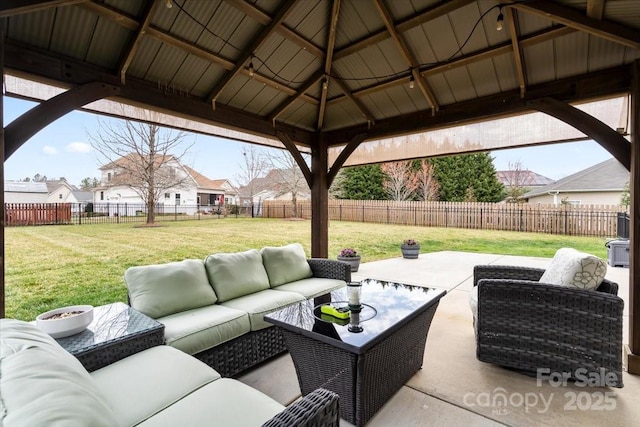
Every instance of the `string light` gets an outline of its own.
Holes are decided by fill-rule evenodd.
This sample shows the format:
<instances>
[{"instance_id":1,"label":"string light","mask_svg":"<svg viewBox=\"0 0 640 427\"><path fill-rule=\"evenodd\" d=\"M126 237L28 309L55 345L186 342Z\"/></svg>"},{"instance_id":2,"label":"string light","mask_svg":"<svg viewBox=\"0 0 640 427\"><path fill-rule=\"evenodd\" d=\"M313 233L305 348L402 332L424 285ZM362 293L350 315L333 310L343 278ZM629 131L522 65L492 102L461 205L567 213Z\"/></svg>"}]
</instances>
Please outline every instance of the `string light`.
<instances>
[{"instance_id":1,"label":"string light","mask_svg":"<svg viewBox=\"0 0 640 427\"><path fill-rule=\"evenodd\" d=\"M409 88L412 89L415 87L415 80L413 74L411 74L409 82Z\"/></svg>"},{"instance_id":2,"label":"string light","mask_svg":"<svg viewBox=\"0 0 640 427\"><path fill-rule=\"evenodd\" d=\"M497 31L501 31L503 29L503 25L504 17L502 11L502 6L500 6L499 9L499 13L496 24L496 29Z\"/></svg>"},{"instance_id":3,"label":"string light","mask_svg":"<svg viewBox=\"0 0 640 427\"><path fill-rule=\"evenodd\" d=\"M324 79L322 87L325 92L328 89L329 77L327 76L325 76L325 79Z\"/></svg>"},{"instance_id":4,"label":"string light","mask_svg":"<svg viewBox=\"0 0 640 427\"><path fill-rule=\"evenodd\" d=\"M253 57L255 56L251 55L250 58L250 62L248 68L250 78L254 76L254 74Z\"/></svg>"},{"instance_id":5,"label":"string light","mask_svg":"<svg viewBox=\"0 0 640 427\"><path fill-rule=\"evenodd\" d=\"M171 9L173 5L172 2L172 0L165 0L165 5L167 9Z\"/></svg>"}]
</instances>

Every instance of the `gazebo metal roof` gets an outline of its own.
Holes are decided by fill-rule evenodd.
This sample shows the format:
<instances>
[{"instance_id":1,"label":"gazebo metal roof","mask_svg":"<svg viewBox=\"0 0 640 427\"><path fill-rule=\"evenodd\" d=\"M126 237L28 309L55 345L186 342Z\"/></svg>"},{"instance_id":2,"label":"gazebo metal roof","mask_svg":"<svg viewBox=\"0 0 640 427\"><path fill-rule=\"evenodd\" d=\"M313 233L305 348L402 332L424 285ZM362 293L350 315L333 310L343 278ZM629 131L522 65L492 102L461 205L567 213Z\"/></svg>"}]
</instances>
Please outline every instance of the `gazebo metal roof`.
<instances>
[{"instance_id":1,"label":"gazebo metal roof","mask_svg":"<svg viewBox=\"0 0 640 427\"><path fill-rule=\"evenodd\" d=\"M1 31L0 67L7 76L7 94L47 100L2 129L5 160L40 128L70 111L107 98L173 116L170 125L270 145L282 145L295 155L313 194L312 255L327 256L327 191L336 173L364 141L375 141L539 111L560 119L601 144L632 172L632 186L640 171L638 148L640 80L640 8L639 0L449 0L209 0L3 0L0 4ZM613 120L601 119L570 104L631 94L630 127L624 121L621 133L630 132L631 144L613 128ZM632 345L636 354L640 352L640 231L632 235L631 277L635 318ZM426 139L412 141L417 150L398 153L398 146L386 144L397 153L392 158L442 154L428 149L443 141ZM67 90L50 99L9 76L60 87ZM487 149L487 139L452 146L450 152ZM632 224L640 218L637 188L632 187ZM109 114L127 117L137 114L123 107L119 108L97 107ZM381 160L380 156L366 157L361 151L351 159L352 164ZM311 168L304 162L299 150L311 152ZM525 133L505 126L502 133ZM497 30L499 17L504 28Z\"/></svg>"}]
</instances>

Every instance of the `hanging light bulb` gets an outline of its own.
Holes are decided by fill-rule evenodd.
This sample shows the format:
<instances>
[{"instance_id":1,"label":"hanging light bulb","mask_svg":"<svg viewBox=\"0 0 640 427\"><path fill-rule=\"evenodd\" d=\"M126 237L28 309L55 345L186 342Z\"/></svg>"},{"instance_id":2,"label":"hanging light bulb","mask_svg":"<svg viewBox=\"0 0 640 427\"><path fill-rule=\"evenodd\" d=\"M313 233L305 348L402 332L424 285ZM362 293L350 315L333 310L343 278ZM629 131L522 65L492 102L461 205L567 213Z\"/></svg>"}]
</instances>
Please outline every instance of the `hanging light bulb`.
<instances>
[{"instance_id":1,"label":"hanging light bulb","mask_svg":"<svg viewBox=\"0 0 640 427\"><path fill-rule=\"evenodd\" d=\"M249 72L249 76L252 77L254 76L254 72L253 59L253 55L251 55L250 63L249 64L248 68Z\"/></svg>"},{"instance_id":2,"label":"hanging light bulb","mask_svg":"<svg viewBox=\"0 0 640 427\"><path fill-rule=\"evenodd\" d=\"M329 78L330 77L326 76L324 81L323 82L322 88L326 91L328 88Z\"/></svg>"},{"instance_id":3,"label":"hanging light bulb","mask_svg":"<svg viewBox=\"0 0 640 427\"><path fill-rule=\"evenodd\" d=\"M171 9L173 5L172 2L172 0L165 0L165 5L167 9Z\"/></svg>"},{"instance_id":4,"label":"hanging light bulb","mask_svg":"<svg viewBox=\"0 0 640 427\"><path fill-rule=\"evenodd\" d=\"M409 82L409 88L412 89L415 87L415 80L413 74L411 74Z\"/></svg>"},{"instance_id":5,"label":"hanging light bulb","mask_svg":"<svg viewBox=\"0 0 640 427\"><path fill-rule=\"evenodd\" d=\"M497 31L501 31L503 29L504 17L502 11L502 6L500 6L499 11L499 13L496 24L496 29Z\"/></svg>"}]
</instances>

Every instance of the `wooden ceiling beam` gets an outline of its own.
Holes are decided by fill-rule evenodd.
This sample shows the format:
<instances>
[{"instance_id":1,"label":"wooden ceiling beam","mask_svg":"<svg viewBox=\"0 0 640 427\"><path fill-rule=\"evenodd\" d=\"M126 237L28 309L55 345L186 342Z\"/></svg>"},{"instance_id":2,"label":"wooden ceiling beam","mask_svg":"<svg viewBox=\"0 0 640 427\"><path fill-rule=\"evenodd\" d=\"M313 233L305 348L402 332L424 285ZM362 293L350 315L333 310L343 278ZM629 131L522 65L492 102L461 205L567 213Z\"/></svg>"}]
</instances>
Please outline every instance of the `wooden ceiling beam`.
<instances>
[{"instance_id":1,"label":"wooden ceiling beam","mask_svg":"<svg viewBox=\"0 0 640 427\"><path fill-rule=\"evenodd\" d=\"M602 20L604 13L604 0L587 0L587 16L594 19Z\"/></svg>"},{"instance_id":2,"label":"wooden ceiling beam","mask_svg":"<svg viewBox=\"0 0 640 427\"><path fill-rule=\"evenodd\" d=\"M275 132L277 137L291 154L304 176L309 188L311 188L313 183L313 176L311 171L304 158L291 138L286 132L279 130Z\"/></svg>"},{"instance_id":3,"label":"wooden ceiling beam","mask_svg":"<svg viewBox=\"0 0 640 427\"><path fill-rule=\"evenodd\" d=\"M118 68L121 82L123 84L125 83L127 71L136 53L141 41L149 26L154 13L160 0L154 0L147 4L143 13L143 19L138 25L136 32L127 49L122 59Z\"/></svg>"},{"instance_id":4,"label":"wooden ceiling beam","mask_svg":"<svg viewBox=\"0 0 640 427\"><path fill-rule=\"evenodd\" d=\"M285 100L276 107L272 111L268 116L269 119L273 121L298 99L300 98L324 76L324 72L321 70L319 70L311 76L291 97Z\"/></svg>"},{"instance_id":5,"label":"wooden ceiling beam","mask_svg":"<svg viewBox=\"0 0 640 427\"><path fill-rule=\"evenodd\" d=\"M509 3L509 6L525 12L537 15L601 38L635 49L640 49L640 31L620 24L591 18L577 10L548 0L531 0L526 2Z\"/></svg>"},{"instance_id":6,"label":"wooden ceiling beam","mask_svg":"<svg viewBox=\"0 0 640 427\"><path fill-rule=\"evenodd\" d=\"M364 118L366 118L370 125L374 124L376 120L375 116L372 113L364 104L359 98L355 96L341 79L337 78L332 80L339 85L345 96L351 100L362 114Z\"/></svg>"},{"instance_id":7,"label":"wooden ceiling beam","mask_svg":"<svg viewBox=\"0 0 640 427\"><path fill-rule=\"evenodd\" d=\"M169 33L150 24L145 35L185 51L204 60L218 65L226 70L233 70L235 66L234 62L220 56L213 52L198 46L191 42ZM138 21L124 14L105 5L91 2L86 2L80 6L84 8L130 30L135 31L140 27ZM280 82L274 80L259 73L254 72L253 78L258 81L291 96L296 93L295 89L291 88ZM318 104L318 100L309 96L303 95L302 98L307 102L314 104ZM249 75L248 68L244 68L240 71L245 75Z\"/></svg>"},{"instance_id":8,"label":"wooden ceiling beam","mask_svg":"<svg viewBox=\"0 0 640 427\"><path fill-rule=\"evenodd\" d=\"M89 0L3 0L0 3L0 18L23 14L38 12L51 8L68 6L88 1Z\"/></svg>"},{"instance_id":9,"label":"wooden ceiling beam","mask_svg":"<svg viewBox=\"0 0 640 427\"><path fill-rule=\"evenodd\" d=\"M418 69L419 63L414 55L410 50L404 39L395 27L391 14L382 0L374 0L374 3L388 31L401 54L409 67L414 79L427 101L431 106L433 114L438 110L439 106L435 97L427 82L420 74Z\"/></svg>"},{"instance_id":10,"label":"wooden ceiling beam","mask_svg":"<svg viewBox=\"0 0 640 427\"><path fill-rule=\"evenodd\" d=\"M548 97L552 97L565 102L574 102L626 93L631 88L630 66L623 66L528 87L525 98L520 97L519 91L509 91L455 104L441 106L437 115L433 116L428 110L378 121L370 130L363 124L328 132L325 137L335 145L342 145L356 134L366 132L368 140L384 138L403 133L407 134L421 132L456 125L494 119L532 110L527 101Z\"/></svg>"},{"instance_id":11,"label":"wooden ceiling beam","mask_svg":"<svg viewBox=\"0 0 640 427\"><path fill-rule=\"evenodd\" d=\"M252 41L238 59L233 69L225 74L212 90L207 97L207 102L214 103L216 99L235 76L242 71L246 63L254 53L274 31L286 17L288 13L295 3L295 0L285 0L272 20L268 25L264 27L260 33L254 37Z\"/></svg>"},{"instance_id":12,"label":"wooden ceiling beam","mask_svg":"<svg viewBox=\"0 0 640 427\"><path fill-rule=\"evenodd\" d=\"M275 138L275 130L272 121L260 116L222 105L213 110L205 100L197 97L187 97L165 92L154 84L128 76L126 85L121 85L119 79L112 71L94 66L56 54L39 51L31 51L23 45L5 40L4 47L5 68L33 80L48 83L55 82L59 85L80 85L95 81L120 87L119 99L124 102L163 112L187 119L196 120L264 137ZM285 124L278 124L278 128L286 132L299 145L310 146L315 139L314 134L305 129Z\"/></svg>"},{"instance_id":13,"label":"wooden ceiling beam","mask_svg":"<svg viewBox=\"0 0 640 427\"><path fill-rule=\"evenodd\" d=\"M419 12L394 24L398 32L403 32L447 14L474 2L474 0L450 0L452 1L441 2L436 5ZM375 44L379 43L391 37L387 30L381 30L342 48L338 49L335 53L334 60L340 59L355 53Z\"/></svg>"},{"instance_id":14,"label":"wooden ceiling beam","mask_svg":"<svg viewBox=\"0 0 640 427\"><path fill-rule=\"evenodd\" d=\"M519 37L519 26L517 16L517 11L513 10L510 8L506 8L505 13L510 36L519 84L521 97L524 97L526 89L526 71L524 61L523 54L520 48Z\"/></svg>"},{"instance_id":15,"label":"wooden ceiling beam","mask_svg":"<svg viewBox=\"0 0 640 427\"><path fill-rule=\"evenodd\" d=\"M337 26L341 4L340 0L333 0L332 8L329 25L329 30L327 36L327 48L325 56L324 72L325 78L322 84L320 106L318 112L317 129L321 130L323 126L326 109L326 105L328 93L329 77L331 74L333 52L335 45Z\"/></svg>"},{"instance_id":16,"label":"wooden ceiling beam","mask_svg":"<svg viewBox=\"0 0 640 427\"><path fill-rule=\"evenodd\" d=\"M439 74L443 72L473 63L482 60L491 58L511 52L513 48L511 41L505 43L460 57L453 60L420 70L421 74L426 77ZM545 30L526 37L519 41L520 47L526 47L545 42L554 38L570 34L578 30L567 27L558 27L549 30ZM376 83L353 92L352 95L357 98L384 90L399 85L408 83L407 77L393 78L381 83ZM342 101L343 97L335 97L328 102L332 103Z\"/></svg>"},{"instance_id":17,"label":"wooden ceiling beam","mask_svg":"<svg viewBox=\"0 0 640 427\"><path fill-rule=\"evenodd\" d=\"M309 52L319 58L324 58L324 51L310 41L306 39L283 23L275 29L276 32ZM254 19L259 23L266 26L270 23L272 19L268 14L257 7L243 0L225 0L225 2Z\"/></svg>"}]
</instances>

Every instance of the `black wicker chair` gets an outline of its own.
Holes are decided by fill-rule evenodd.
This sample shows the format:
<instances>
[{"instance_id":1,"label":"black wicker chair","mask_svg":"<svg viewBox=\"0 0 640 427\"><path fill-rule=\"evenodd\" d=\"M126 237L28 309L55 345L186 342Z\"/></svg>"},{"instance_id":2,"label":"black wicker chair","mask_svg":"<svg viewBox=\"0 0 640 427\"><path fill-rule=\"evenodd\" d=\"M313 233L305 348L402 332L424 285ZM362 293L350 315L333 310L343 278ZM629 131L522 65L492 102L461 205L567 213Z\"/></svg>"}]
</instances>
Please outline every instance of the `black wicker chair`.
<instances>
[{"instance_id":1,"label":"black wicker chair","mask_svg":"<svg viewBox=\"0 0 640 427\"><path fill-rule=\"evenodd\" d=\"M478 286L478 312L474 324L476 330L477 358L482 361L516 369L534 375L549 374L556 375L560 373L584 384L622 387L622 356L623 300L617 296L618 284L606 280L594 291L552 285L537 282L545 271L541 269L488 265L474 267L474 286Z\"/></svg>"}]
</instances>

